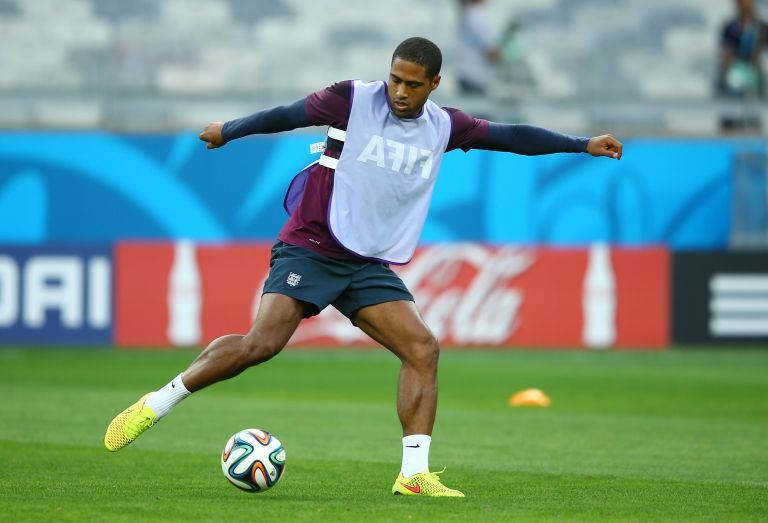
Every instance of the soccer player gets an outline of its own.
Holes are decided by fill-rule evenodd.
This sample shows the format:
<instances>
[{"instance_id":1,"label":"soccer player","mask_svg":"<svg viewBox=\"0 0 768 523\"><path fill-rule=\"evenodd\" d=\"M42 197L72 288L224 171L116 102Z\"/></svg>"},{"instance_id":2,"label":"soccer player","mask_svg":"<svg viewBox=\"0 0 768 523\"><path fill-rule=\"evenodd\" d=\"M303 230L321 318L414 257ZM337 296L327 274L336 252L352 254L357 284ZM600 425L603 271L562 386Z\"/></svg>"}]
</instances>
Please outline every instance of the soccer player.
<instances>
[{"instance_id":1,"label":"soccer player","mask_svg":"<svg viewBox=\"0 0 768 523\"><path fill-rule=\"evenodd\" d=\"M429 471L428 458L437 402L438 343L421 317L411 294L389 265L407 263L414 253L427 213L432 191L445 151L481 149L529 155L570 152L620 159L623 145L610 135L587 138L572 137L533 126L501 124L477 119L457 109L439 107L427 98L440 85L441 53L437 45L418 36L404 41L394 50L387 82L342 81L288 105L268 109L234 121L209 123L199 137L213 150L235 139L252 134L274 133L315 125L329 126L326 148L319 160L298 174L290 185L285 203L290 215L273 246L270 267L259 310L247 335L225 335L211 342L187 368L158 391L147 394L113 419L105 434L105 445L110 452L124 448L190 394L268 360L281 351L303 318L315 315L331 304L373 339L395 354L401 362L397 393L397 410L402 429L402 467L392 489L393 494L441 497L464 497L462 492L444 486L437 473Z\"/></svg>"}]
</instances>

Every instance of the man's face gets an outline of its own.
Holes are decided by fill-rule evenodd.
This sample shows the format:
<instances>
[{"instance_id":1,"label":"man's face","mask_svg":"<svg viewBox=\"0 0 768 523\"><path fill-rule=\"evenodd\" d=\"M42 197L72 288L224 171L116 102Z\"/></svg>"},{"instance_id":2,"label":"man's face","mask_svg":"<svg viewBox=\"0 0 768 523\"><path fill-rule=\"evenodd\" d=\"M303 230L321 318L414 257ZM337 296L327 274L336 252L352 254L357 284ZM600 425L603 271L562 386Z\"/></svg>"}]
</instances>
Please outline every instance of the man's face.
<instances>
[{"instance_id":1,"label":"man's face","mask_svg":"<svg viewBox=\"0 0 768 523\"><path fill-rule=\"evenodd\" d=\"M440 80L440 75L436 75L432 78L428 77L424 66L398 58L396 58L392 63L388 81L388 96L391 109L394 114L401 118L415 117L421 110L431 92L438 87Z\"/></svg>"},{"instance_id":2,"label":"man's face","mask_svg":"<svg viewBox=\"0 0 768 523\"><path fill-rule=\"evenodd\" d=\"M737 4L740 12L743 15L751 15L754 8L754 4L752 0L737 0Z\"/></svg>"}]
</instances>

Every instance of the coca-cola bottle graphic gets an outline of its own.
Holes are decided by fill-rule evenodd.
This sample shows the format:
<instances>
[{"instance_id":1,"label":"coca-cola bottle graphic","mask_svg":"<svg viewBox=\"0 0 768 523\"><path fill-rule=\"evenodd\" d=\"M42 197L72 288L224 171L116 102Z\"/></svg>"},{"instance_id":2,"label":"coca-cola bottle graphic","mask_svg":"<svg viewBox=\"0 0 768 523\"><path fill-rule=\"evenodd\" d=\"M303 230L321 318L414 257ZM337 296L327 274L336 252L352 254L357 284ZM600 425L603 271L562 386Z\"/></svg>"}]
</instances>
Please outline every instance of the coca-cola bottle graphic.
<instances>
[{"instance_id":1,"label":"coca-cola bottle graphic","mask_svg":"<svg viewBox=\"0 0 768 523\"><path fill-rule=\"evenodd\" d=\"M615 281L609 246L605 244L590 245L588 263L584 278L582 299L583 317L583 322L582 340L585 346L593 348L607 348L613 345L616 339L616 294Z\"/></svg>"},{"instance_id":2,"label":"coca-cola bottle graphic","mask_svg":"<svg viewBox=\"0 0 768 523\"><path fill-rule=\"evenodd\" d=\"M201 320L202 298L200 275L197 262L195 245L191 241L183 240L175 243L174 258L169 278L168 299L168 311L169 315L168 332L168 338L171 344L179 346L197 345L201 339Z\"/></svg>"}]
</instances>

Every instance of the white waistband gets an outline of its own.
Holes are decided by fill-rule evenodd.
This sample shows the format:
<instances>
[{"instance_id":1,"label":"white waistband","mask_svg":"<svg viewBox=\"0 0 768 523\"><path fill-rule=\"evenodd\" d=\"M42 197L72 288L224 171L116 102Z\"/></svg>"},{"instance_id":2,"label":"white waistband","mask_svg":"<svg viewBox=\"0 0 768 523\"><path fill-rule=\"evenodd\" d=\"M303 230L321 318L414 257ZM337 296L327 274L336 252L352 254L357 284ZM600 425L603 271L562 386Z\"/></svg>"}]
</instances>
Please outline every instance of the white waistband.
<instances>
[{"instance_id":1,"label":"white waistband","mask_svg":"<svg viewBox=\"0 0 768 523\"><path fill-rule=\"evenodd\" d=\"M338 141L345 141L346 135L346 131L333 127L329 127L327 133L328 137Z\"/></svg>"},{"instance_id":2,"label":"white waistband","mask_svg":"<svg viewBox=\"0 0 768 523\"><path fill-rule=\"evenodd\" d=\"M321 155L318 162L320 165L336 170L339 160L325 155Z\"/></svg>"}]
</instances>

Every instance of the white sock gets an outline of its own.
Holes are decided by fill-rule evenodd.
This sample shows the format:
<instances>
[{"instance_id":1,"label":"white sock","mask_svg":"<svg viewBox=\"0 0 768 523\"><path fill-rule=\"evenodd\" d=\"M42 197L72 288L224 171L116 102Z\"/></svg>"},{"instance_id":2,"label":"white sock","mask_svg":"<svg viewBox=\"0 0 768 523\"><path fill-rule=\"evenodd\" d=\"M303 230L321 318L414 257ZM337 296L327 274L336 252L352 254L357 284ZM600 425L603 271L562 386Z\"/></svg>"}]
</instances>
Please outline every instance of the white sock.
<instances>
[{"instance_id":1,"label":"white sock","mask_svg":"<svg viewBox=\"0 0 768 523\"><path fill-rule=\"evenodd\" d=\"M403 455L401 471L402 475L407 478L419 473L427 472L429 468L428 461L429 451L431 440L431 436L418 434L419 435L411 435L403 437Z\"/></svg>"},{"instance_id":2,"label":"white sock","mask_svg":"<svg viewBox=\"0 0 768 523\"><path fill-rule=\"evenodd\" d=\"M152 409L159 419L166 415L174 407L192 393L185 387L180 374L159 390L151 394L147 400L146 404Z\"/></svg>"}]
</instances>

